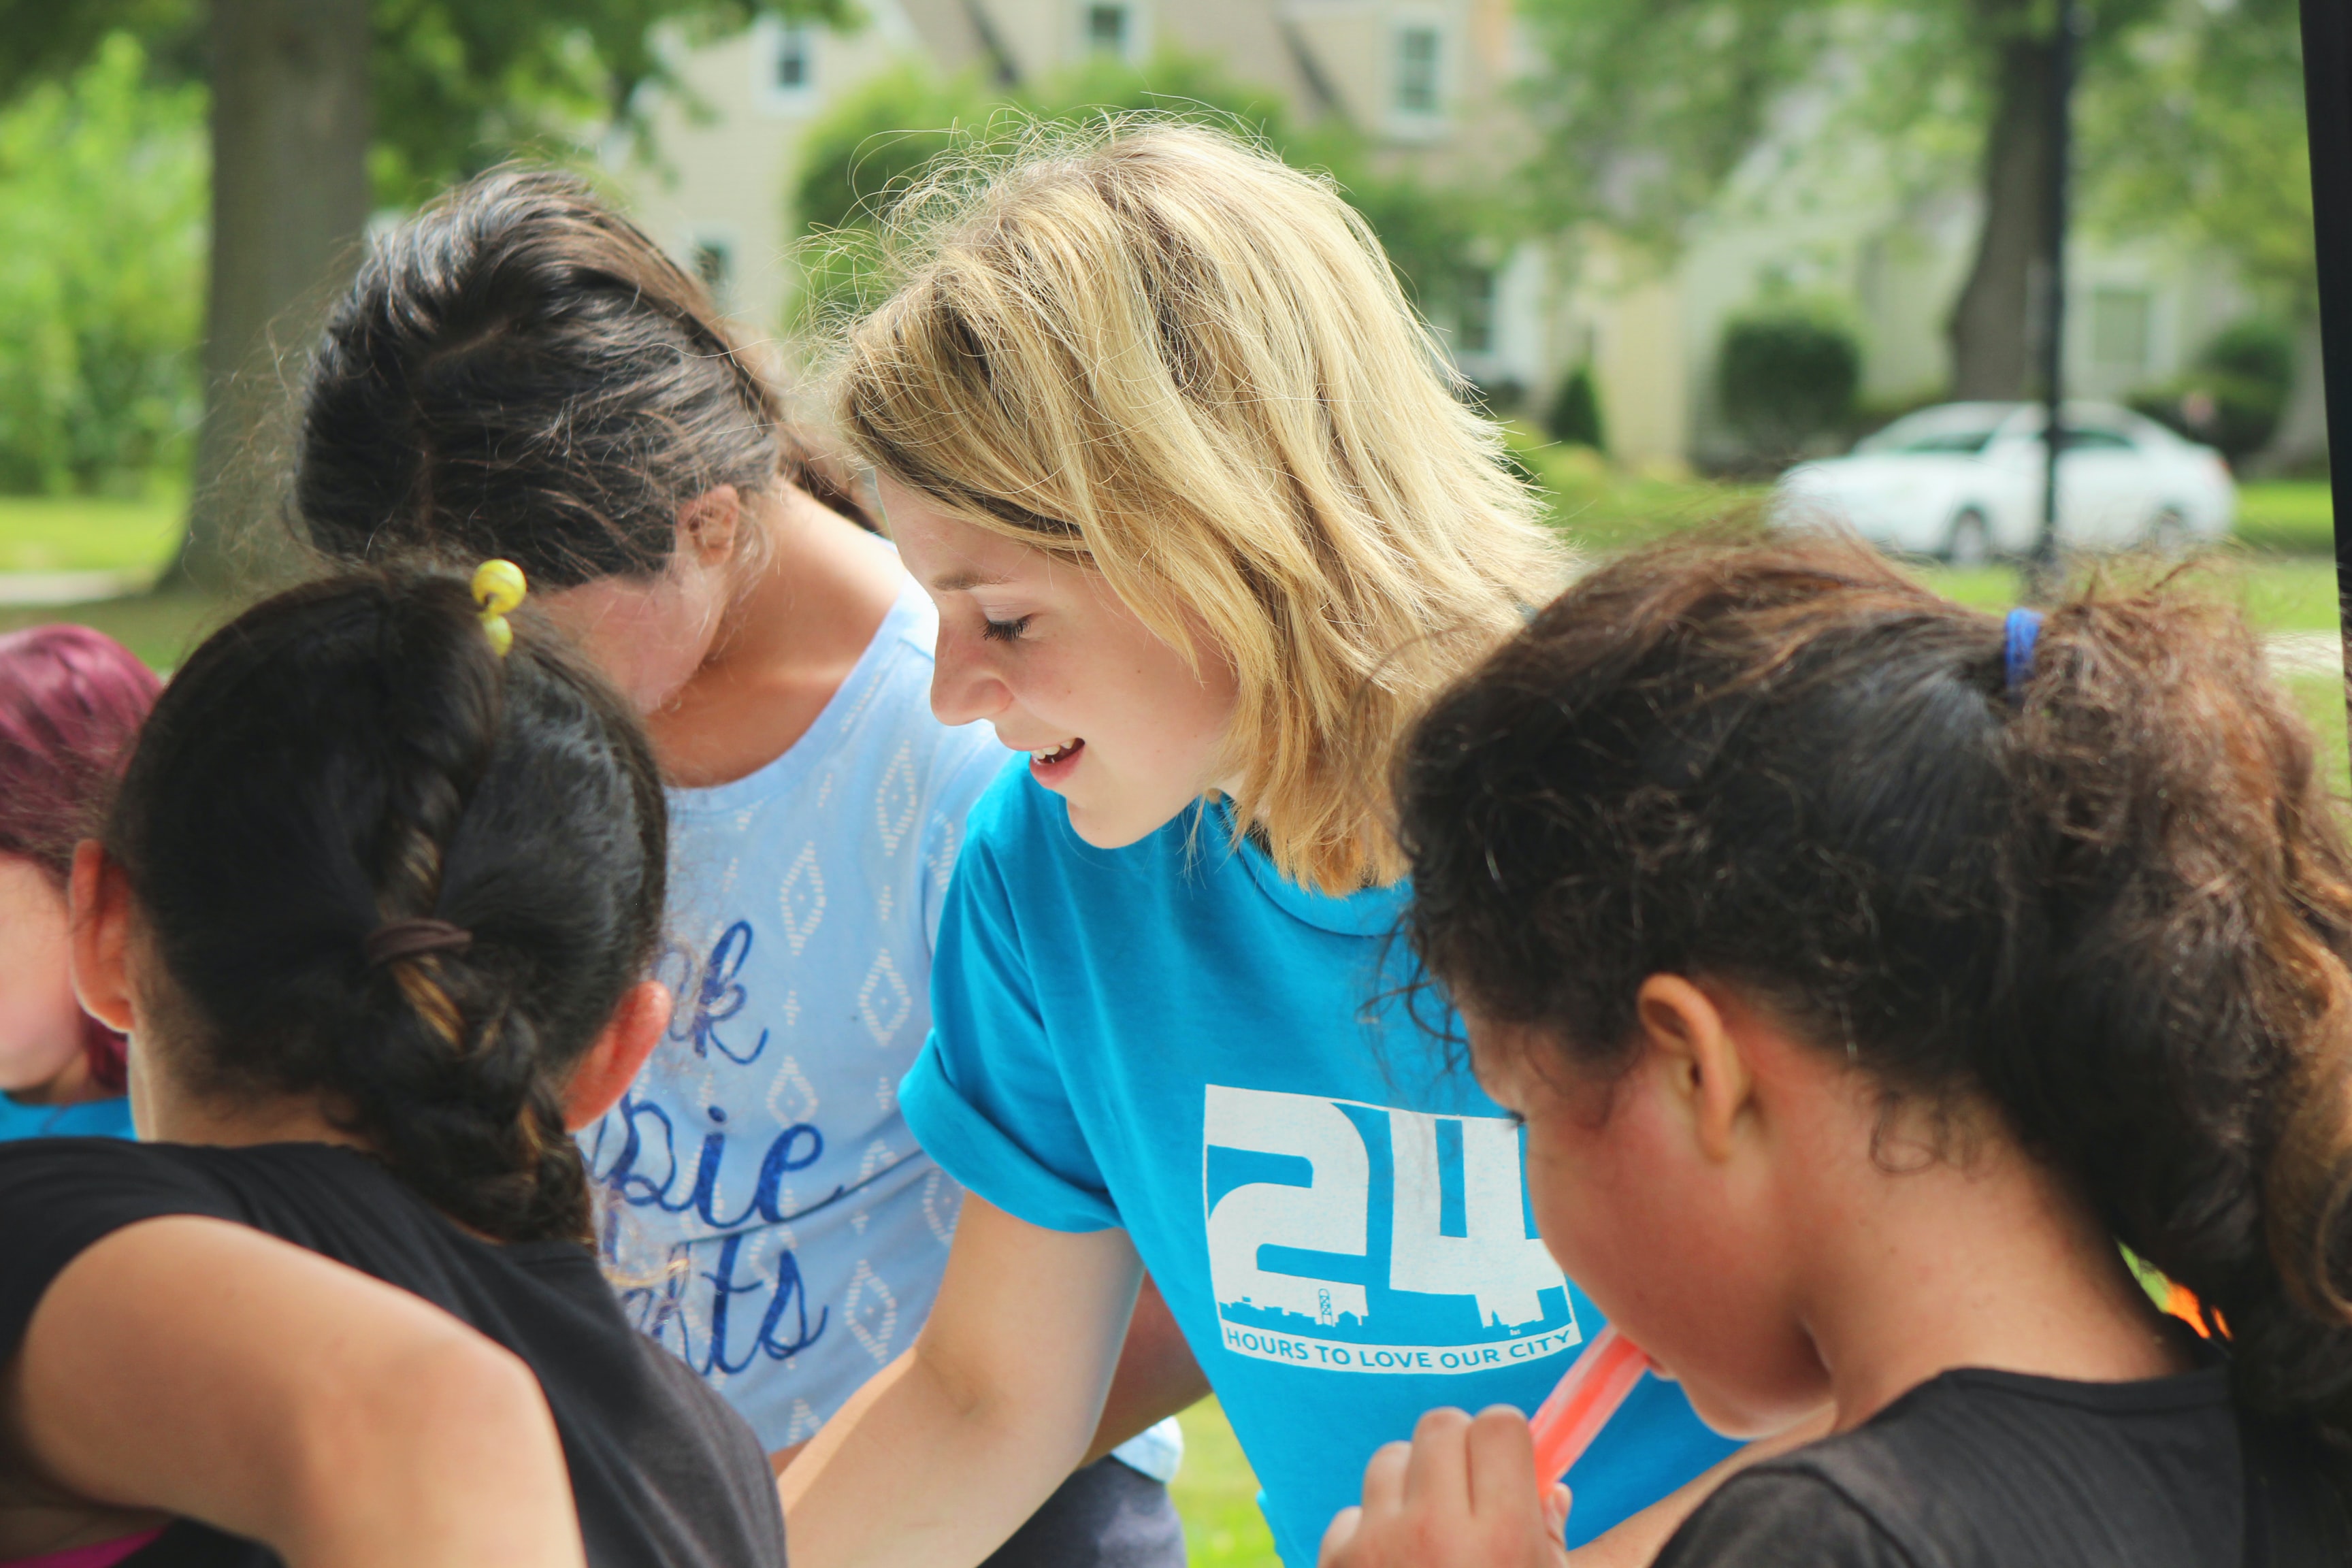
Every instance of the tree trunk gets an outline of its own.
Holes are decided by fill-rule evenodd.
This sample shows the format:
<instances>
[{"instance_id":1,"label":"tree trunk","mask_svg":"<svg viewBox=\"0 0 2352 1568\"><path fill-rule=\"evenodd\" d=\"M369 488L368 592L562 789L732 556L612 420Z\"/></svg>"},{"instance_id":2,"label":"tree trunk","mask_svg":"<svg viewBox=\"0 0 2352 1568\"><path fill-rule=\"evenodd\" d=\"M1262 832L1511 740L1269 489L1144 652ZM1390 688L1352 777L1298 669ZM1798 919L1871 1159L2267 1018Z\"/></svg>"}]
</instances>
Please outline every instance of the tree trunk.
<instances>
[{"instance_id":1,"label":"tree trunk","mask_svg":"<svg viewBox=\"0 0 2352 1568\"><path fill-rule=\"evenodd\" d=\"M1974 264L1948 321L1954 399L2012 401L2026 396L2032 374L2035 272L2045 251L2043 191L2050 144L2050 40L2029 31L2031 8L2002 0L1979 0L1979 8L1996 50L1992 110L1982 168L1984 217Z\"/></svg>"},{"instance_id":2,"label":"tree trunk","mask_svg":"<svg viewBox=\"0 0 2352 1568\"><path fill-rule=\"evenodd\" d=\"M228 591L289 555L278 509L288 463L290 399L304 348L325 307L353 270L371 200L366 158L371 127L369 0L210 0L212 231L206 331L201 356L205 397L189 530L171 577L214 592Z\"/></svg>"}]
</instances>

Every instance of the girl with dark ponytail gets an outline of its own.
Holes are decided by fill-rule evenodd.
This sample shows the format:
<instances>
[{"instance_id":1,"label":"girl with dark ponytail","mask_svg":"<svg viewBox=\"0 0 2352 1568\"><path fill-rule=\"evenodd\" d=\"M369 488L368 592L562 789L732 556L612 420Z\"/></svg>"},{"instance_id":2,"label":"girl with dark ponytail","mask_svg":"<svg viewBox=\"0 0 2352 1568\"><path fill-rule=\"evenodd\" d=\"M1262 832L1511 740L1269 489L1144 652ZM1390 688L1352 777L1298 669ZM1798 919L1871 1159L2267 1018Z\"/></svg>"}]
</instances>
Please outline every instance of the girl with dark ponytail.
<instances>
[{"instance_id":1,"label":"girl with dark ponytail","mask_svg":"<svg viewBox=\"0 0 2352 1568\"><path fill-rule=\"evenodd\" d=\"M536 599L645 716L671 795L673 935L656 963L681 1005L646 1072L581 1139L607 1205L603 1244L634 1321L711 1381L755 1426L780 1469L863 1384L911 1344L940 1288L962 1192L914 1141L895 1090L927 1038L933 949L967 813L1011 756L986 723L941 724L929 703L939 614L868 522L857 487L793 427L757 350L717 310L702 284L573 175L510 166L471 180L381 237L325 327L303 390L296 501L310 542L341 562L510 558L530 574ZM1107 1402L1095 1456L1000 1558L999 1568L1165 1568L1182 1560L1181 1531L1164 1488L1179 1442L1171 1415L1206 1390L1167 1312L1147 1290L1127 1362Z\"/></svg>"},{"instance_id":2,"label":"girl with dark ponytail","mask_svg":"<svg viewBox=\"0 0 2352 1568\"><path fill-rule=\"evenodd\" d=\"M781 1564L782 1519L764 1457L751 1431L706 1386L627 1325L594 1263L590 1181L569 1133L615 1101L659 1036L671 997L646 975L663 915L667 819L651 751L623 703L531 618L479 614L464 581L430 573L322 581L259 605L204 644L160 696L100 836L75 851L71 874L74 981L86 1008L131 1037L130 1091L145 1142L52 1139L0 1147L0 1562L72 1549L74 1564Z\"/></svg>"},{"instance_id":3,"label":"girl with dark ponytail","mask_svg":"<svg viewBox=\"0 0 2352 1568\"><path fill-rule=\"evenodd\" d=\"M2305 730L2237 614L2175 589L2084 593L2041 617L1962 610L1851 542L1820 539L1758 546L1675 546L1631 555L1580 583L1434 705L1402 758L1397 791L1413 879L1410 937L1465 1018L1472 1066L1493 1096L1524 1116L1534 1216L1559 1261L1721 1430L1759 1434L1829 1400L1835 1435L1731 1479L1684 1524L1659 1563L2210 1565L2352 1562L2342 1487L2352 1468L2352 862ZM1535 1563L1548 1555L1524 1420L1440 1411L1367 1471L1364 1505L1333 1523L1327 1565ZM2125 1247L2196 1294L2206 1337L2161 1314L2126 1266Z\"/></svg>"}]
</instances>

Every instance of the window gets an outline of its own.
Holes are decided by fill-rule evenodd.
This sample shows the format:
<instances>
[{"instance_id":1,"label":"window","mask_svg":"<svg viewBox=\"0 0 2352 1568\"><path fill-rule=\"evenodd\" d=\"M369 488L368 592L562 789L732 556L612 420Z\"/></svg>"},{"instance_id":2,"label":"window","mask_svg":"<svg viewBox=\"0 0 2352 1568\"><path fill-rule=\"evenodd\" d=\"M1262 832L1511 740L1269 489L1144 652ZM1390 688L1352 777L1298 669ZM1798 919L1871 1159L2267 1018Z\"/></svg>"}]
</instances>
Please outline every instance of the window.
<instances>
[{"instance_id":1,"label":"window","mask_svg":"<svg viewBox=\"0 0 2352 1568\"><path fill-rule=\"evenodd\" d=\"M1976 455L1981 453L1991 438L1993 431L1990 429L1968 429L1927 434L1906 442L1894 449L1907 454L1944 454Z\"/></svg>"},{"instance_id":2,"label":"window","mask_svg":"<svg viewBox=\"0 0 2352 1568\"><path fill-rule=\"evenodd\" d=\"M1463 273L1461 303L1456 343L1459 352L1469 353L1489 353L1496 348L1496 275L1493 268L1471 268Z\"/></svg>"},{"instance_id":3,"label":"window","mask_svg":"<svg viewBox=\"0 0 2352 1568\"><path fill-rule=\"evenodd\" d=\"M2147 369L2150 327L2150 300L2147 292L2135 289L2103 287L2093 289L2090 300L2090 356L2095 369L2118 377L2137 377Z\"/></svg>"},{"instance_id":4,"label":"window","mask_svg":"<svg viewBox=\"0 0 2352 1568\"><path fill-rule=\"evenodd\" d=\"M823 28L817 24L763 16L756 23L752 37L752 83L754 101L761 110L769 115L796 117L808 114L817 106Z\"/></svg>"},{"instance_id":5,"label":"window","mask_svg":"<svg viewBox=\"0 0 2352 1568\"><path fill-rule=\"evenodd\" d=\"M714 300L724 306L731 275L731 247L723 239L705 238L695 241L691 249L691 261L694 271L709 291Z\"/></svg>"},{"instance_id":6,"label":"window","mask_svg":"<svg viewBox=\"0 0 2352 1568\"><path fill-rule=\"evenodd\" d=\"M814 86L814 65L812 31L801 23L786 23L781 27L775 52L772 81L774 89L781 93L798 93L806 91Z\"/></svg>"},{"instance_id":7,"label":"window","mask_svg":"<svg viewBox=\"0 0 2352 1568\"><path fill-rule=\"evenodd\" d=\"M1085 7L1083 15L1084 44L1089 53L1109 55L1124 58L1129 52L1131 41L1131 7L1122 4L1091 4Z\"/></svg>"},{"instance_id":8,"label":"window","mask_svg":"<svg viewBox=\"0 0 2352 1568\"><path fill-rule=\"evenodd\" d=\"M2063 430L2063 447L2070 451L2136 451L2135 445L2128 437L2111 429L2068 426Z\"/></svg>"},{"instance_id":9,"label":"window","mask_svg":"<svg viewBox=\"0 0 2352 1568\"><path fill-rule=\"evenodd\" d=\"M1436 26L1412 25L1401 27L1396 34L1395 87L1395 108L1402 115L1434 116L1440 108L1441 37Z\"/></svg>"}]
</instances>

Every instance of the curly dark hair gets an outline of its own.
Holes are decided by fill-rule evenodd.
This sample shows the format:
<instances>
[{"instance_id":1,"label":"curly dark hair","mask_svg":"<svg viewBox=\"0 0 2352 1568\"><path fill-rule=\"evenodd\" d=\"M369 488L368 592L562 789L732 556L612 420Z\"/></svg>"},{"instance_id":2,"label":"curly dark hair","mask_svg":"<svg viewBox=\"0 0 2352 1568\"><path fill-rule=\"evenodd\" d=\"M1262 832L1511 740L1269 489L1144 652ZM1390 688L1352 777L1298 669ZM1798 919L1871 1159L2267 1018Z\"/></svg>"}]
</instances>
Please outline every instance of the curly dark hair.
<instances>
[{"instance_id":1,"label":"curly dark hair","mask_svg":"<svg viewBox=\"0 0 2352 1568\"><path fill-rule=\"evenodd\" d=\"M2049 612L2029 681L2008 689L2000 619L1954 605L1852 540L1819 537L1759 544L1682 543L1632 553L1578 584L1433 706L1400 761L1397 794L1414 887L1408 931L1429 969L1466 1009L1533 1026L1575 1068L1606 1073L1630 1058L1637 987L1652 973L1705 973L1756 991L1827 1048L1848 1052L1895 1096L1988 1099L2033 1153L2075 1183L2120 1241L2192 1290L2227 1331L2237 1396L2256 1409L2305 1416L2345 1453L2352 1417L2352 854L2315 765L2312 734L2264 671L2259 645L2236 611L2179 586L2085 591Z\"/></svg>"},{"instance_id":2,"label":"curly dark hair","mask_svg":"<svg viewBox=\"0 0 2352 1568\"><path fill-rule=\"evenodd\" d=\"M650 960L662 921L667 855L666 802L649 745L622 701L551 632L519 613L510 654L495 653L462 581L426 573L352 575L305 585L254 606L200 647L164 690L143 729L102 838L125 872L146 934L162 963L173 1065L217 1095L318 1093L398 1176L446 1214L498 1240L590 1237L593 1219L587 1174L562 1118L562 1087ZM423 917L469 931L467 947L371 964L364 942L383 921Z\"/></svg>"}]
</instances>

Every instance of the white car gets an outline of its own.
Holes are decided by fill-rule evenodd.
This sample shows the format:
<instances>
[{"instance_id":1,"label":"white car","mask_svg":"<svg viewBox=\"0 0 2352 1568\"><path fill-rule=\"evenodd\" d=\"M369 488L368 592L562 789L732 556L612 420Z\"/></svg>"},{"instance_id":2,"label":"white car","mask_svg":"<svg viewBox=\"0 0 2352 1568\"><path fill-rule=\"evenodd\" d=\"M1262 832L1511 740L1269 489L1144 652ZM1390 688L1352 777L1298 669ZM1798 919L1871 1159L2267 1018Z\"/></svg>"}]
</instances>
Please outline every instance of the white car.
<instances>
[{"instance_id":1,"label":"white car","mask_svg":"<svg viewBox=\"0 0 2352 1568\"><path fill-rule=\"evenodd\" d=\"M2031 552L2041 529L2046 468L2042 406L2037 404L1953 403L1919 410L1859 442L1849 456L1799 464L1783 476L1767 509L1774 527L1844 526L1885 548L1971 564ZM2228 533L2235 513L2235 487L2221 456L2120 406L2088 403L2066 405L2066 444L2059 473L2060 543L2076 549L2151 548L2173 553Z\"/></svg>"}]
</instances>

